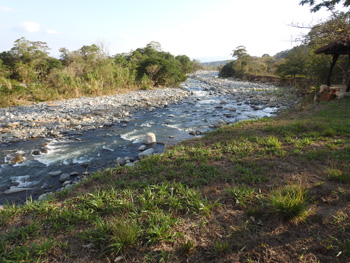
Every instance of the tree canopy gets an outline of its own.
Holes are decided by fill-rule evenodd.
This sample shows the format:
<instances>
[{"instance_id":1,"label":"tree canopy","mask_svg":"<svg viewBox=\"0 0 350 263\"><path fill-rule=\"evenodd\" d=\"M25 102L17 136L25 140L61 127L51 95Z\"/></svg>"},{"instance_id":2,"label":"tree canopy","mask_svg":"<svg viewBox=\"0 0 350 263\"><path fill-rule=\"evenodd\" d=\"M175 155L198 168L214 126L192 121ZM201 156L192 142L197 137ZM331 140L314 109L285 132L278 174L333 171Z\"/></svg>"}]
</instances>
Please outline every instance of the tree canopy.
<instances>
[{"instance_id":1,"label":"tree canopy","mask_svg":"<svg viewBox=\"0 0 350 263\"><path fill-rule=\"evenodd\" d=\"M160 85L168 85L175 86L186 79L186 75L198 69L198 62L192 61L185 55L180 55L176 57L168 52L162 51L160 43L153 41L143 47L127 53L116 54L115 56L109 56L102 44L83 45L80 49L71 51L66 48L61 48L59 59L50 56L47 43L39 41L30 41L23 37L16 40L11 50L0 53L0 104L3 106L14 103L12 98L18 98L24 95L28 100L41 101L49 99L68 98L86 95L99 95L115 93L118 89L139 88L145 89Z\"/></svg>"}]
</instances>

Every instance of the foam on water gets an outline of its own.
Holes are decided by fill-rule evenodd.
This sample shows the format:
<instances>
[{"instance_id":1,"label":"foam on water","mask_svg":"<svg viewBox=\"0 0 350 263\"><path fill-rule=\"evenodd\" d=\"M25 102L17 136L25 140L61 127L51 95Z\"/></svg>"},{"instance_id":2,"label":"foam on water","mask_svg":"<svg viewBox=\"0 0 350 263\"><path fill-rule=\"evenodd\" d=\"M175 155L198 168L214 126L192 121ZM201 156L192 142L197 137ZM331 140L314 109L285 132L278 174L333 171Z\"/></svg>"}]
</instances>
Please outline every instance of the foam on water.
<instances>
[{"instance_id":1,"label":"foam on water","mask_svg":"<svg viewBox=\"0 0 350 263\"><path fill-rule=\"evenodd\" d=\"M137 130L133 130L133 131L123 134L120 135L121 138L128 141L133 141L131 142L136 143L141 142L142 136L143 138L143 133L141 133L141 132Z\"/></svg>"},{"instance_id":2,"label":"foam on water","mask_svg":"<svg viewBox=\"0 0 350 263\"><path fill-rule=\"evenodd\" d=\"M101 148L108 150L112 152L115 150L106 146L104 146Z\"/></svg>"},{"instance_id":3,"label":"foam on water","mask_svg":"<svg viewBox=\"0 0 350 263\"><path fill-rule=\"evenodd\" d=\"M24 188L29 187L34 184L38 182L34 181L29 181L30 177L30 175L26 175L22 176L17 176L11 177L12 182L17 184L17 185L13 187L20 188ZM11 187L9 188L14 188L12 187Z\"/></svg>"}]
</instances>

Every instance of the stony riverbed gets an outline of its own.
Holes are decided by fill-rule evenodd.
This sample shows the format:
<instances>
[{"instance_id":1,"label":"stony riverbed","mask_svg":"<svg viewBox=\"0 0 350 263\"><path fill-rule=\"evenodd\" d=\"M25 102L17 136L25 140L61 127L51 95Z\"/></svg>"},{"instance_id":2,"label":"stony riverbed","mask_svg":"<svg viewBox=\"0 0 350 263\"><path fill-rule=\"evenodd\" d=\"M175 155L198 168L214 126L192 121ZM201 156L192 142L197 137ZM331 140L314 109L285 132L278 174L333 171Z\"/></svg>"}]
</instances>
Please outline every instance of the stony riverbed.
<instances>
[{"instance_id":1,"label":"stony riverbed","mask_svg":"<svg viewBox=\"0 0 350 263\"><path fill-rule=\"evenodd\" d=\"M133 92L127 94L90 98L82 98L0 109L0 192L0 204L9 201L20 201L31 195L37 198L41 195L69 187L94 171L113 165L133 164L139 158L140 150L148 154L162 152L164 147L206 132L224 125L248 119L273 116L283 109L289 108L299 103L300 99L294 94L293 89L279 87L269 84L247 82L217 78L217 72L197 72L178 88L157 89ZM150 132L156 135L156 141L145 145L141 139Z\"/></svg>"}]
</instances>

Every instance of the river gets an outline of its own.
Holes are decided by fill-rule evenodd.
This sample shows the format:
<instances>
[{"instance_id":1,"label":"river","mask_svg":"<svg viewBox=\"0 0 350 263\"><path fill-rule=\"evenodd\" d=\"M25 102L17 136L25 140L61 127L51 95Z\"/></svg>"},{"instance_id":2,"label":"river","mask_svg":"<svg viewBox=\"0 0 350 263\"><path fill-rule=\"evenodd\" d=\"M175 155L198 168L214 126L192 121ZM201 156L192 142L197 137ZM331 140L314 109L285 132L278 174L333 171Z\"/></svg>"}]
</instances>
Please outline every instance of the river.
<instances>
[{"instance_id":1,"label":"river","mask_svg":"<svg viewBox=\"0 0 350 263\"><path fill-rule=\"evenodd\" d=\"M146 147L155 149L155 153L161 153L165 147L196 136L202 136L207 131L215 129L224 124L229 124L249 119L274 116L282 108L286 108L295 103L296 97L290 96L281 102L271 95L279 94L279 100L283 99L280 94L286 91L272 85L235 81L221 80L217 78L217 72L204 72L192 76L180 86L192 95L179 102L159 108L152 108L135 112L130 117L127 123L123 121L99 128L84 132L71 132L60 138L49 137L45 138L31 139L24 141L0 144L0 204L9 202L22 203L29 197L36 199L43 193L52 192L62 189L63 185L71 185L95 171L116 165L117 158L136 160L138 155L142 137L150 131L156 135L157 143ZM12 162L17 155L24 160L17 163ZM68 179L62 181L62 175L66 175Z\"/></svg>"}]
</instances>

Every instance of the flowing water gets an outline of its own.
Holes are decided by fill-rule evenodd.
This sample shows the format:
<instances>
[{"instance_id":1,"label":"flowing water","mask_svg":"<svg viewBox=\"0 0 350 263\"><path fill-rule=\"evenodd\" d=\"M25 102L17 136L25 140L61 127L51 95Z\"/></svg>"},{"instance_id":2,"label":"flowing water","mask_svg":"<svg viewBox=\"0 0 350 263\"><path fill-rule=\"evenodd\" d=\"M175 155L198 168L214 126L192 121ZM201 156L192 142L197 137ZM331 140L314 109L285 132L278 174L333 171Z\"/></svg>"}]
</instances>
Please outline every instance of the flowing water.
<instances>
[{"instance_id":1,"label":"flowing water","mask_svg":"<svg viewBox=\"0 0 350 263\"><path fill-rule=\"evenodd\" d=\"M210 90L205 88L201 81L191 78L186 83L186 88L193 94L181 103L167 106L169 107L134 113L130 122L116 124L112 126L89 131L82 134L70 134L61 139L36 139L12 144L0 145L0 191L4 194L0 194L0 203L13 202L20 203L30 196L35 199L42 193L55 191L60 188L62 184L59 180L60 176L54 176L50 173L58 171L65 173L72 174L71 180L78 180L83 172L93 172L97 170L115 165L118 157L128 157L136 159L141 142L141 138L148 132L153 132L157 138L157 145L151 145L157 153L164 151L166 145L171 145L190 138L195 134L202 134L214 128L218 122L233 123L243 120L274 115L278 109L274 107L264 107L258 110L247 104L239 102L234 95L209 94ZM25 160L19 164L11 164L10 161L15 155L19 155ZM44 149L44 153L36 155L36 149ZM15 189L14 193L9 193L9 189ZM210 77L216 77L215 73Z\"/></svg>"}]
</instances>

